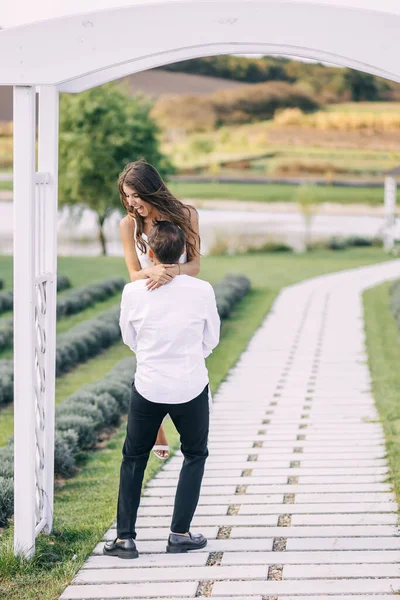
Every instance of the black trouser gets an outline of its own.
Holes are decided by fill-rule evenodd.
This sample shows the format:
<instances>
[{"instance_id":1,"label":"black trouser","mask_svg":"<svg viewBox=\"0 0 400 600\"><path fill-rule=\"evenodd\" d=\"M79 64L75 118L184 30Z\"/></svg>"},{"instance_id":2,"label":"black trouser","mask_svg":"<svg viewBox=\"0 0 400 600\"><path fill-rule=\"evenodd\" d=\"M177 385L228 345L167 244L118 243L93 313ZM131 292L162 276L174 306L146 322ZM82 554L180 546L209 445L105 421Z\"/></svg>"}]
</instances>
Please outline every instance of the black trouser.
<instances>
[{"instance_id":1,"label":"black trouser","mask_svg":"<svg viewBox=\"0 0 400 600\"><path fill-rule=\"evenodd\" d=\"M176 493L171 529L175 533L184 533L188 532L198 502L205 464L208 453L207 445L209 426L209 412L208 385L194 400L181 404L162 404L149 401L139 394L133 385L128 417L127 434L123 448L123 460L121 466L117 521L117 535L120 539L136 537L135 526L140 499L143 477L151 449L155 443L158 431L165 415L169 414L180 436L181 448L184 458Z\"/></svg>"}]
</instances>

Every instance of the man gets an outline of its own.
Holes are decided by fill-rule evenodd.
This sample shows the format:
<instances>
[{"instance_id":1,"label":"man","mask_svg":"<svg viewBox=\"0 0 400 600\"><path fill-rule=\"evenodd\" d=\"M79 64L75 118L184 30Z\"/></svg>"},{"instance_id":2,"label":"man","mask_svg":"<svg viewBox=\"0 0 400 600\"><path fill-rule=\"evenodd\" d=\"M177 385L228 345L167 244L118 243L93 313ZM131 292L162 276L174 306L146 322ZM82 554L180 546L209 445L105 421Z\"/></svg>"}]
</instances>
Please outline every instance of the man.
<instances>
[{"instance_id":1,"label":"man","mask_svg":"<svg viewBox=\"0 0 400 600\"><path fill-rule=\"evenodd\" d=\"M136 355L137 364L128 417L127 434L123 449L123 459L121 467L117 522L117 539L104 545L104 554L127 558L137 558L135 526L145 468L163 418L169 414L180 435L181 447L184 458L177 488L167 552L179 553L202 548L208 543L202 534L190 534L190 525L198 502L205 463L208 453L209 407L208 374L205 359L219 343L220 323L213 288L209 283L186 275L178 275L169 283L152 292L147 291L146 279L126 284L122 295L120 324L123 340ZM186 246L185 234L178 226L166 221L157 221L148 237L149 255L154 264L177 264Z\"/></svg>"}]
</instances>

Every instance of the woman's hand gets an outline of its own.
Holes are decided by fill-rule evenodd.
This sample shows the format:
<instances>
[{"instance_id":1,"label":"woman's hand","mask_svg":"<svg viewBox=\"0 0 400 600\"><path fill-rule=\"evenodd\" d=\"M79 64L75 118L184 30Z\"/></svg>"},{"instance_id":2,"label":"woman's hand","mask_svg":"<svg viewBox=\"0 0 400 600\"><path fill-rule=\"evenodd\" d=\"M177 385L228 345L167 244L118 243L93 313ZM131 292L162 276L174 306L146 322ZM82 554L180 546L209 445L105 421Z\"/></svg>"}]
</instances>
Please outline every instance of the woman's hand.
<instances>
[{"instance_id":1,"label":"woman's hand","mask_svg":"<svg viewBox=\"0 0 400 600\"><path fill-rule=\"evenodd\" d=\"M179 274L179 267L176 265L168 265L158 264L158 265L151 267L147 270L148 277L147 286L148 291L152 291L158 288L167 283L171 282L174 277Z\"/></svg>"}]
</instances>

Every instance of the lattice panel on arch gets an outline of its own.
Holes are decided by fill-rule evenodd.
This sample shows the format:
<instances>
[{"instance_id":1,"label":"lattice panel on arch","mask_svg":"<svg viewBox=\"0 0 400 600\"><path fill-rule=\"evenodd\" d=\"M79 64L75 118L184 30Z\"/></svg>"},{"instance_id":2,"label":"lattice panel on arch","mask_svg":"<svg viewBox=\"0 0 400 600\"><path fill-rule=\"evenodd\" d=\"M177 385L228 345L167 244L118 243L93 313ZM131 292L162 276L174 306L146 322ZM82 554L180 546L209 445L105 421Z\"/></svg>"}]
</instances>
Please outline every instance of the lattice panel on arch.
<instances>
[{"instance_id":1,"label":"lattice panel on arch","mask_svg":"<svg viewBox=\"0 0 400 600\"><path fill-rule=\"evenodd\" d=\"M44 472L45 462L45 426L46 422L45 403L46 381L46 367L45 363L46 355L46 313L47 305L46 290L47 280L46 276L36 277L35 288L35 400L35 430L36 450L35 463L36 485L36 526L40 531L43 518L43 513L45 498Z\"/></svg>"},{"instance_id":2,"label":"lattice panel on arch","mask_svg":"<svg viewBox=\"0 0 400 600\"><path fill-rule=\"evenodd\" d=\"M35 365L34 384L35 406L35 480L36 484L35 497L35 516L36 536L46 524L44 510L46 499L45 467L46 453L46 388L47 348L48 309L48 290L47 286L51 275L45 272L45 255L46 251L45 242L46 218L46 189L49 178L47 173L36 173L36 187L34 213L35 228L34 233L34 258L35 280L35 314L34 318L35 336Z\"/></svg>"}]
</instances>

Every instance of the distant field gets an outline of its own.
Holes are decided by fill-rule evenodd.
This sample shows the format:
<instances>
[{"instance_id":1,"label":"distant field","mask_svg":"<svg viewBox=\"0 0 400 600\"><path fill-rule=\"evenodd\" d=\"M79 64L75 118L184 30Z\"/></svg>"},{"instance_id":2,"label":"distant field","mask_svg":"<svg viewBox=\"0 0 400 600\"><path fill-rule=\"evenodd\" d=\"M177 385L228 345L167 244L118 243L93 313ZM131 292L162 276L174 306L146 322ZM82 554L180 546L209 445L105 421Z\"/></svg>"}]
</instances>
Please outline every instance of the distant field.
<instances>
[{"instance_id":1,"label":"distant field","mask_svg":"<svg viewBox=\"0 0 400 600\"><path fill-rule=\"evenodd\" d=\"M173 182L169 186L178 198L185 200L191 199L208 200L234 200L260 202L296 202L297 186L287 185L240 183L189 183ZM373 205L379 205L383 203L383 189L375 188L348 188L328 186L316 186L313 191L316 203L362 204Z\"/></svg>"},{"instance_id":2,"label":"distant field","mask_svg":"<svg viewBox=\"0 0 400 600\"><path fill-rule=\"evenodd\" d=\"M277 113L274 120L264 121L249 124L223 127L215 131L187 135L173 142L165 140L163 147L180 170L201 169L212 174L221 174L233 169L238 173L245 172L276 177L290 177L313 176L332 178L382 179L385 171L396 167L400 162L400 103L349 103L330 106L325 110L309 115L304 115L297 109L288 109ZM242 164L236 166L225 164L242 158ZM270 157L257 159L266 153Z\"/></svg>"}]
</instances>

